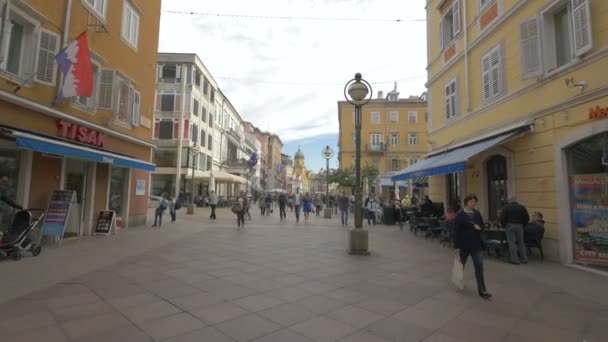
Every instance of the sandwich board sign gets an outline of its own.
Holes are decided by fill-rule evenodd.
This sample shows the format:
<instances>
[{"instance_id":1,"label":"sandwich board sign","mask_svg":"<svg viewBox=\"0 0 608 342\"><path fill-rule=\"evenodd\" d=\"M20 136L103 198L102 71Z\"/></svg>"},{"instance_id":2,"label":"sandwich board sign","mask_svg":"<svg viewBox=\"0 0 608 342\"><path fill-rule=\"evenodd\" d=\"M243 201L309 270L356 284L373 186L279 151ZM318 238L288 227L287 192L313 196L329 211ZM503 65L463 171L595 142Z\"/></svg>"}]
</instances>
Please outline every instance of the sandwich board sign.
<instances>
[{"instance_id":1,"label":"sandwich board sign","mask_svg":"<svg viewBox=\"0 0 608 342\"><path fill-rule=\"evenodd\" d=\"M109 236L111 233L114 226L115 231L116 217L115 212L111 210L103 210L99 212L94 231L94 235L105 235Z\"/></svg>"},{"instance_id":2,"label":"sandwich board sign","mask_svg":"<svg viewBox=\"0 0 608 342\"><path fill-rule=\"evenodd\" d=\"M42 232L41 236L51 236L60 239L60 244L63 238L67 222L73 205L76 201L76 192L72 190L57 190L52 192L51 201L47 208L46 214L42 228Z\"/></svg>"}]
</instances>

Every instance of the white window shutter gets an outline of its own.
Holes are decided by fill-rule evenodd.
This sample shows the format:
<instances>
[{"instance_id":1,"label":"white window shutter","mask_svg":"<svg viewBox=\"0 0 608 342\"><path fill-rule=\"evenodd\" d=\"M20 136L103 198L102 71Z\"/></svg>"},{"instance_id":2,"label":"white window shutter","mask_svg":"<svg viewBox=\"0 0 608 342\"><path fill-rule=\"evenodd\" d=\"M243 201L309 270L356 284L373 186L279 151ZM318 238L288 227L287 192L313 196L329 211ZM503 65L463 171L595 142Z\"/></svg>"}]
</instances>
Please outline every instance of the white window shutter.
<instances>
[{"instance_id":1,"label":"white window shutter","mask_svg":"<svg viewBox=\"0 0 608 342\"><path fill-rule=\"evenodd\" d=\"M452 24L453 22L453 36L455 37L459 33L461 29L460 16L460 7L459 0L455 0L453 4L452 9L452 13L453 19Z\"/></svg>"},{"instance_id":2,"label":"white window shutter","mask_svg":"<svg viewBox=\"0 0 608 342\"><path fill-rule=\"evenodd\" d=\"M113 98L114 88L115 70L103 68L101 71L98 99L98 107L102 109L106 109L110 110L113 109Z\"/></svg>"},{"instance_id":3,"label":"white window shutter","mask_svg":"<svg viewBox=\"0 0 608 342\"><path fill-rule=\"evenodd\" d=\"M534 77L541 75L542 71L540 43L539 20L535 17L520 24L520 40L521 58L522 76L524 79Z\"/></svg>"},{"instance_id":4,"label":"white window shutter","mask_svg":"<svg viewBox=\"0 0 608 342\"><path fill-rule=\"evenodd\" d=\"M572 0L573 18L573 30L575 53L577 57L582 55L592 49L593 43L589 0Z\"/></svg>"},{"instance_id":5,"label":"white window shutter","mask_svg":"<svg viewBox=\"0 0 608 342\"><path fill-rule=\"evenodd\" d=\"M133 126L139 126L140 124L140 109L141 105L140 98L140 94L139 92L135 90L134 92L133 101L132 123Z\"/></svg>"},{"instance_id":6,"label":"white window shutter","mask_svg":"<svg viewBox=\"0 0 608 342\"><path fill-rule=\"evenodd\" d=\"M501 62L501 49L497 48L492 52L490 56L492 65L491 70L492 88L491 95L492 97L500 95L502 92L502 86L501 67L502 63Z\"/></svg>"},{"instance_id":7,"label":"white window shutter","mask_svg":"<svg viewBox=\"0 0 608 342\"><path fill-rule=\"evenodd\" d=\"M491 97L490 88L490 57L491 56L487 55L482 58L481 68L482 66L482 91L484 100L488 99Z\"/></svg>"},{"instance_id":8,"label":"white window shutter","mask_svg":"<svg viewBox=\"0 0 608 342\"><path fill-rule=\"evenodd\" d=\"M38 46L38 58L36 66L36 74L35 79L39 82L51 85L55 85L57 66L55 60L55 56L58 52L59 48L59 36L49 31L43 29L40 32Z\"/></svg>"},{"instance_id":9,"label":"white window shutter","mask_svg":"<svg viewBox=\"0 0 608 342\"><path fill-rule=\"evenodd\" d=\"M182 75L181 65L176 65L176 79L180 79L181 81Z\"/></svg>"}]
</instances>

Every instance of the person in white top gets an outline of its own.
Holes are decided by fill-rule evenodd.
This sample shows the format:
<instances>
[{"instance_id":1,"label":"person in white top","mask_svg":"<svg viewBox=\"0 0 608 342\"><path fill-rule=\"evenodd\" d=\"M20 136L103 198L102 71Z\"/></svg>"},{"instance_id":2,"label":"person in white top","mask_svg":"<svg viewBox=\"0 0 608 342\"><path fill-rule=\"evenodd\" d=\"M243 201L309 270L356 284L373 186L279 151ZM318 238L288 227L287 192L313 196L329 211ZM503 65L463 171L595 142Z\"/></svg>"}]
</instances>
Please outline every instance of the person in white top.
<instances>
[{"instance_id":1,"label":"person in white top","mask_svg":"<svg viewBox=\"0 0 608 342\"><path fill-rule=\"evenodd\" d=\"M296 222L299 222L300 215L300 211L302 204L302 196L300 192L300 188L298 188L297 187L296 192L293 196L293 201L295 209Z\"/></svg>"},{"instance_id":2,"label":"person in white top","mask_svg":"<svg viewBox=\"0 0 608 342\"><path fill-rule=\"evenodd\" d=\"M368 199L365 205L366 210L367 208L368 216L368 225L370 225L373 221L373 225L376 225L376 214L378 210L379 209L378 204L375 198L375 195L372 194Z\"/></svg>"},{"instance_id":3,"label":"person in white top","mask_svg":"<svg viewBox=\"0 0 608 342\"><path fill-rule=\"evenodd\" d=\"M167 194L163 193L160 197L156 196L149 196L151 199L158 200L159 204L155 211L155 218L154 223L152 227L161 226L162 224L162 217L169 204L167 198Z\"/></svg>"}]
</instances>

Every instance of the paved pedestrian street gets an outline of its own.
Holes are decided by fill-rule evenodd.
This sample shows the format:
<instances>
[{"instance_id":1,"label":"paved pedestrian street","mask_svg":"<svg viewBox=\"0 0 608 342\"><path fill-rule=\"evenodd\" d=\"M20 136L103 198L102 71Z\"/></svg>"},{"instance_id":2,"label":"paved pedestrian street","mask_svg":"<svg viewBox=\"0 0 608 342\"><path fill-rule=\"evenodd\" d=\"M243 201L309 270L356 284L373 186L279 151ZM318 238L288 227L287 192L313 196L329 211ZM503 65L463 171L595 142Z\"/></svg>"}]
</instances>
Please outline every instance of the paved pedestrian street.
<instances>
[{"instance_id":1,"label":"paved pedestrian street","mask_svg":"<svg viewBox=\"0 0 608 342\"><path fill-rule=\"evenodd\" d=\"M370 256L351 256L346 253L347 235L337 216L330 220L312 216L311 222L297 224L289 210L287 223L280 223L277 213L268 217L253 216L244 229L237 231L234 216L226 209L219 210L217 221L209 222L207 209L200 209L195 216L186 216L182 209L176 223L165 222L161 228L145 227L130 229L109 237L98 236L65 242L62 247L46 247L39 257L0 261L0 328L2 341L88 341L165 341L176 342L199 341L290 341L360 341L364 342L399 341L455 342L460 341L576 341L599 342L608 340L608 277L533 259L529 265L516 266L489 258L485 259L486 280L494 298L488 302L477 296L471 264L466 267L466 290L459 292L449 283L453 251L435 241L425 240L397 227L379 225L370 229Z\"/></svg>"}]
</instances>

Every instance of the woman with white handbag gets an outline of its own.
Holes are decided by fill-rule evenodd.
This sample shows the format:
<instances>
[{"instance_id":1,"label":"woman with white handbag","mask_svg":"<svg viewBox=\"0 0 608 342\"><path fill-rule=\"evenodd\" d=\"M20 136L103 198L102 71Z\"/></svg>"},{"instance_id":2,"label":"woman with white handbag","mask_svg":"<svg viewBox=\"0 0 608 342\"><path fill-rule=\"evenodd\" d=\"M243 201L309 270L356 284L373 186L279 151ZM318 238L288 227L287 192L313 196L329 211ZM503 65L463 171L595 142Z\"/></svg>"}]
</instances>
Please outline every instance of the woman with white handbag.
<instances>
[{"instance_id":1,"label":"woman with white handbag","mask_svg":"<svg viewBox=\"0 0 608 342\"><path fill-rule=\"evenodd\" d=\"M478 292L479 296L485 299L489 299L493 296L486 290L483 268L483 240L481 236L481 231L483 223L483 219L480 213L476 208L478 200L475 195L467 195L464 200L465 206L456 216L455 224L454 237L455 246L458 250L453 271L453 281L460 289L464 288L462 273L458 271L463 270L469 255L472 257L475 272ZM459 270L460 265L455 265L460 261L462 268Z\"/></svg>"}]
</instances>

